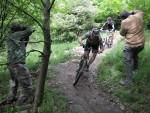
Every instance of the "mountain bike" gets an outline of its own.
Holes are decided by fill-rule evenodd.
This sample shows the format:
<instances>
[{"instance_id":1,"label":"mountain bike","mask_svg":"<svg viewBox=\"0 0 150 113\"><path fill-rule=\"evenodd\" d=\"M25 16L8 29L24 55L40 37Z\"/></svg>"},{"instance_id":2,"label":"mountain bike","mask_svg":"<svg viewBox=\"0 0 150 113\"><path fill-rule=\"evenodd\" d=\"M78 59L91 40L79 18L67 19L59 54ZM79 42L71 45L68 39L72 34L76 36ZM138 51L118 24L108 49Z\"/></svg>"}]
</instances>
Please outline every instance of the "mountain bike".
<instances>
[{"instance_id":1,"label":"mountain bike","mask_svg":"<svg viewBox=\"0 0 150 113\"><path fill-rule=\"evenodd\" d=\"M113 32L111 31L109 31L108 36L108 48L111 48L113 44Z\"/></svg>"},{"instance_id":2,"label":"mountain bike","mask_svg":"<svg viewBox=\"0 0 150 113\"><path fill-rule=\"evenodd\" d=\"M83 56L82 56L79 64L79 68L77 70L74 83L73 82L73 86L77 86L76 85L78 82L80 78L84 73L85 72L87 72L89 67L88 66L88 60L89 60L86 56L86 58ZM85 46L86 45L83 45L83 49ZM100 54L99 51L98 54Z\"/></svg>"},{"instance_id":3,"label":"mountain bike","mask_svg":"<svg viewBox=\"0 0 150 113\"><path fill-rule=\"evenodd\" d=\"M105 31L103 32L108 32L107 36L104 38L103 39L103 44L104 48L106 46L109 48L111 48L113 43L113 35L112 31Z\"/></svg>"},{"instance_id":4,"label":"mountain bike","mask_svg":"<svg viewBox=\"0 0 150 113\"><path fill-rule=\"evenodd\" d=\"M77 70L74 83L73 84L74 87L78 82L81 76L83 75L84 71L86 71L87 68L88 58L86 58L83 56L82 56L79 64L79 68ZM86 45L83 45L83 49L85 46Z\"/></svg>"},{"instance_id":5,"label":"mountain bike","mask_svg":"<svg viewBox=\"0 0 150 113\"><path fill-rule=\"evenodd\" d=\"M81 76L83 75L84 71L86 71L88 59L86 58L84 58L82 57L79 64L79 67L76 74L75 80L73 84L75 86L78 82Z\"/></svg>"}]
</instances>

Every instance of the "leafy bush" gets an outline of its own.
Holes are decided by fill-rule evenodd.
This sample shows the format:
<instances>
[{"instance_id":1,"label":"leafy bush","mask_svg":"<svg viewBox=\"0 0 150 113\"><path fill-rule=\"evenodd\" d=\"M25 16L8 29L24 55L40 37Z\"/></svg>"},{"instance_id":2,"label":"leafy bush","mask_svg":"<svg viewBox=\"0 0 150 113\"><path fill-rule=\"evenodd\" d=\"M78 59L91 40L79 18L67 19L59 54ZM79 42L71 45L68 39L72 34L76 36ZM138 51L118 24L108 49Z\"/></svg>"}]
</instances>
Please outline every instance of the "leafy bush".
<instances>
[{"instance_id":1,"label":"leafy bush","mask_svg":"<svg viewBox=\"0 0 150 113\"><path fill-rule=\"evenodd\" d=\"M66 40L70 41L76 39L76 37L80 34L85 30L91 29L92 25L93 27L94 22L95 8L90 1L91 0L84 1L86 0L79 0L74 3L74 5L66 12L55 12L52 17L53 17L53 21L51 25L52 29L52 34L54 38L53 40L58 41L66 41Z\"/></svg>"}]
</instances>

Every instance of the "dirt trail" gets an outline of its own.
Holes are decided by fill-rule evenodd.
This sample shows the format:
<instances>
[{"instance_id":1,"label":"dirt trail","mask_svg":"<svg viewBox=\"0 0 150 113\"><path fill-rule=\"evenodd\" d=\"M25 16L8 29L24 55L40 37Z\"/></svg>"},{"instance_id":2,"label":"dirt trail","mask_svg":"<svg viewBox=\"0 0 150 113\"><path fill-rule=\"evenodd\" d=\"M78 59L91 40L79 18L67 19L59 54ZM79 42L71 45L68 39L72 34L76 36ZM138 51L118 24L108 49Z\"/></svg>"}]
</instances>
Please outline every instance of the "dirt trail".
<instances>
[{"instance_id":1,"label":"dirt trail","mask_svg":"<svg viewBox=\"0 0 150 113\"><path fill-rule=\"evenodd\" d=\"M73 50L77 56L73 57L75 58L67 62L59 64L54 68L55 73L55 77L56 77L54 81L50 81L49 84L53 84L57 85L62 93L66 96L69 101L69 113L123 113L120 108L119 105L117 105L109 101L109 99L103 91L102 91L97 87L95 79L96 79L97 73L97 67L100 61L102 56L105 55L106 52L109 52L109 50L104 50L106 51L102 54L98 55L98 56L90 68L90 71L85 73L84 74L80 79L76 87L75 87L72 85L75 77L76 70L77 70L80 57L83 53L83 48L79 47L78 47Z\"/></svg>"}]
</instances>

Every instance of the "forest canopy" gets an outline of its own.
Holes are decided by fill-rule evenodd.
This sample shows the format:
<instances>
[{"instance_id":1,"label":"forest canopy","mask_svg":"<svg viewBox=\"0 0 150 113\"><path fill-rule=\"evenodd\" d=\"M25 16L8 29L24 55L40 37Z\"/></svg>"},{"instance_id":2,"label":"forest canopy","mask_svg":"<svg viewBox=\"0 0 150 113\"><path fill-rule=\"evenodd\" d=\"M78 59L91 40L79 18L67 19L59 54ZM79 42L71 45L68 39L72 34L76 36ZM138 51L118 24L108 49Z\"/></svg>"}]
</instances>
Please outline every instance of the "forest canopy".
<instances>
[{"instance_id":1,"label":"forest canopy","mask_svg":"<svg viewBox=\"0 0 150 113\"><path fill-rule=\"evenodd\" d=\"M120 20L119 16L121 12L125 10L129 11L137 9L139 10L143 10L145 14L144 20L145 20L146 27L150 27L150 13L149 15L150 7L149 8L150 1L148 0L96 0L60 0L58 1L56 0L53 10L51 12L51 18L52 40L61 42L62 41L71 41L77 38L80 34L89 29L93 26L101 26L102 23L106 20L108 16L111 16L114 20L116 24L116 28L120 29L119 28L120 24ZM0 4L1 5L0 10L1 16L0 25L2 29L0 31L0 42L2 43L5 39L5 37L8 31L8 27L11 22L15 20L24 22L25 23L30 25L39 26L40 28L39 22L41 22L43 18L42 15L42 5L40 1L41 0L11 0L13 1L7 0L3 0ZM37 33L41 32L39 28L37 27L36 31L38 31Z\"/></svg>"}]
</instances>

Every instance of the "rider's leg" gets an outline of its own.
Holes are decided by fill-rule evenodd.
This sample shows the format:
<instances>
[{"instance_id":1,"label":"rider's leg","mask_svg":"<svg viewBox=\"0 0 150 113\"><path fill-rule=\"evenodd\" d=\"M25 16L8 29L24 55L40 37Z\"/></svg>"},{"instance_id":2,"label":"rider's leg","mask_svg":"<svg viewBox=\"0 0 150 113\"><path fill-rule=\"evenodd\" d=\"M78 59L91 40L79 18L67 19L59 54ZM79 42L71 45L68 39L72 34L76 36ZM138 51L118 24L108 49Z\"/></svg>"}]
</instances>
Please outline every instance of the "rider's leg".
<instances>
[{"instance_id":1,"label":"rider's leg","mask_svg":"<svg viewBox=\"0 0 150 113\"><path fill-rule=\"evenodd\" d=\"M84 51L84 53L81 58L82 59L89 59L89 55L90 51ZM79 67L79 69L82 65L82 61L84 60L80 60ZM78 70L77 69L77 71L78 71Z\"/></svg>"},{"instance_id":2,"label":"rider's leg","mask_svg":"<svg viewBox=\"0 0 150 113\"><path fill-rule=\"evenodd\" d=\"M91 46L88 42L87 40L85 47L84 48L84 53L82 57L82 58L89 59L89 54L91 50Z\"/></svg>"},{"instance_id":3,"label":"rider's leg","mask_svg":"<svg viewBox=\"0 0 150 113\"><path fill-rule=\"evenodd\" d=\"M83 58L88 59L89 59L89 55L90 51L84 51Z\"/></svg>"},{"instance_id":4,"label":"rider's leg","mask_svg":"<svg viewBox=\"0 0 150 113\"><path fill-rule=\"evenodd\" d=\"M88 69L91 64L92 64L96 57L98 52L98 47L100 46L97 45L95 46L93 46L92 49L92 56L89 60L88 65Z\"/></svg>"},{"instance_id":5,"label":"rider's leg","mask_svg":"<svg viewBox=\"0 0 150 113\"><path fill-rule=\"evenodd\" d=\"M97 55L97 53L93 53L91 58L90 59L88 63L89 66L92 64L95 59Z\"/></svg>"}]
</instances>

